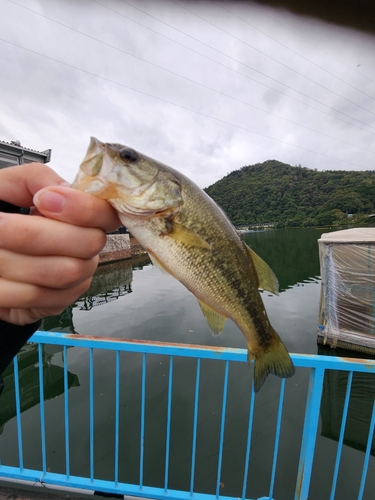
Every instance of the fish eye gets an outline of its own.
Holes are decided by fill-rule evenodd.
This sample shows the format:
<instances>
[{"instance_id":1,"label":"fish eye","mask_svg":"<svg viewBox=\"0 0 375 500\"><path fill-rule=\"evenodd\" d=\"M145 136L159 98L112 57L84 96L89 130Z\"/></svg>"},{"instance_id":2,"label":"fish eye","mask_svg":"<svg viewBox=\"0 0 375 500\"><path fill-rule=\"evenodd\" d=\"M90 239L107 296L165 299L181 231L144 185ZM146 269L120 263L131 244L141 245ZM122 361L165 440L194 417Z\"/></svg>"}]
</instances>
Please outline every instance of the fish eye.
<instances>
[{"instance_id":1,"label":"fish eye","mask_svg":"<svg viewBox=\"0 0 375 500\"><path fill-rule=\"evenodd\" d=\"M120 158L126 162L134 162L138 159L138 155L137 152L132 149L127 148L123 148L120 152L119 154Z\"/></svg>"}]
</instances>

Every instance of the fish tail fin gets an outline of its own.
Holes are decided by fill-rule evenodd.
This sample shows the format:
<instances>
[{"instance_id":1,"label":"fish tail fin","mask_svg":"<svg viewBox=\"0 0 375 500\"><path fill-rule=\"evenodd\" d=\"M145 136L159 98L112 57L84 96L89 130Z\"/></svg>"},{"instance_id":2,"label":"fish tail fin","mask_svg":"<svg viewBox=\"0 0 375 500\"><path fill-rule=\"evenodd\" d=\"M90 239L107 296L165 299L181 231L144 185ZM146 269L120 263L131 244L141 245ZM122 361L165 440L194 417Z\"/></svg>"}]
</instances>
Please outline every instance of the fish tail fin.
<instances>
[{"instance_id":1,"label":"fish tail fin","mask_svg":"<svg viewBox=\"0 0 375 500\"><path fill-rule=\"evenodd\" d=\"M295 372L295 368L287 350L277 333L272 328L273 338L270 344L255 357L254 374L254 389L256 393L261 387L270 373L278 376L282 378L287 378L293 376Z\"/></svg>"}]
</instances>

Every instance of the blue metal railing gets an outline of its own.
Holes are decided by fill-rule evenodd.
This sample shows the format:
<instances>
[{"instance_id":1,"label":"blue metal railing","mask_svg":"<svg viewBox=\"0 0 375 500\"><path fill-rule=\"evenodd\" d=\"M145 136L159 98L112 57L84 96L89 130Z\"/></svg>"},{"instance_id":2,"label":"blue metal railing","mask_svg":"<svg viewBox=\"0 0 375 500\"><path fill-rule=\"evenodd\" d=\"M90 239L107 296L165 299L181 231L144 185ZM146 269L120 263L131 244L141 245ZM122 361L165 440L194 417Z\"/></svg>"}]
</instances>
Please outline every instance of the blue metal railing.
<instances>
[{"instance_id":1,"label":"blue metal railing","mask_svg":"<svg viewBox=\"0 0 375 500\"><path fill-rule=\"evenodd\" d=\"M203 500L247 498L248 484L255 417L255 395L252 384L247 388L250 393L246 433L243 437L244 447L243 476L237 496L225 496L221 495L223 460L226 452L225 443L227 410L230 406L228 402L229 372L233 363L247 363L247 351L241 349L165 343L64 334L53 332L37 332L31 339L37 346L39 378L39 397L41 465L40 470L25 467L24 456L22 410L22 397L20 389L18 359L14 358L14 377L16 432L18 444L18 465L10 465L0 460L0 480L17 481L89 492L102 492L120 495L159 499L167 497L176 500ZM336 493L352 387L353 373L375 373L375 361L323 356L293 354L292 358L296 368L310 371L299 459L294 491L295 500L308 499L309 495L320 416L324 377L328 370L336 370L348 373L342 416L329 499L333 500ZM201 360L224 361L224 370L217 451L217 469L214 490L211 494L196 491L197 454L200 403ZM175 361L179 358L196 358L196 363L191 402L192 414L191 453L189 463L189 487L185 489L170 489L171 449L171 438ZM156 486L146 485L145 476L146 440L145 423L146 419L147 363L149 355L162 355L168 360L166 399L166 423L163 484ZM120 386L121 382L120 353L137 353L141 356L140 369L139 447L139 481L135 483L120 481L121 420L120 413ZM114 434L113 479L101 479L95 476L95 407L94 354L95 350L113 351L115 355L114 370L115 374L113 392L115 396L115 405L113 419ZM89 434L88 458L89 466L87 476L72 474L70 433L74 427L70 414L67 352L68 346L88 350ZM47 466L47 443L45 415L45 364L43 360L43 345L61 346L63 365L63 410L65 457L65 473L52 472ZM277 410L269 486L265 496L257 498L273 500L283 424L283 411L287 385L294 382L281 380L277 404ZM371 455L375 423L375 406L373 402L357 499L363 499ZM0 435L0 459L2 457Z\"/></svg>"}]
</instances>

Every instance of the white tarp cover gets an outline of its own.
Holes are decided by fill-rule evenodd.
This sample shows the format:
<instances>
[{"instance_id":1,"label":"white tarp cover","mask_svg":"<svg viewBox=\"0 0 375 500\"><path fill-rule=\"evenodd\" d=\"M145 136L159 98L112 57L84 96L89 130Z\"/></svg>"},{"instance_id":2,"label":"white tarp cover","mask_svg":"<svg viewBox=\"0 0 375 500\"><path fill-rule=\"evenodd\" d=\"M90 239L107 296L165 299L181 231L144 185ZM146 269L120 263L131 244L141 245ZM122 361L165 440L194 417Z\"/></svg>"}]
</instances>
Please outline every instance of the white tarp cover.
<instances>
[{"instance_id":1,"label":"white tarp cover","mask_svg":"<svg viewBox=\"0 0 375 500\"><path fill-rule=\"evenodd\" d=\"M322 282L322 288L320 310L320 330L325 340L334 345L339 340L349 341L350 332L375 339L375 228L358 228L323 234L319 241L319 251ZM355 336L356 342L359 336Z\"/></svg>"},{"instance_id":2,"label":"white tarp cover","mask_svg":"<svg viewBox=\"0 0 375 500\"><path fill-rule=\"evenodd\" d=\"M370 228L355 228L327 233L323 233L318 241L318 242L323 244L334 243L360 243L371 242L375 243L375 228Z\"/></svg>"}]
</instances>

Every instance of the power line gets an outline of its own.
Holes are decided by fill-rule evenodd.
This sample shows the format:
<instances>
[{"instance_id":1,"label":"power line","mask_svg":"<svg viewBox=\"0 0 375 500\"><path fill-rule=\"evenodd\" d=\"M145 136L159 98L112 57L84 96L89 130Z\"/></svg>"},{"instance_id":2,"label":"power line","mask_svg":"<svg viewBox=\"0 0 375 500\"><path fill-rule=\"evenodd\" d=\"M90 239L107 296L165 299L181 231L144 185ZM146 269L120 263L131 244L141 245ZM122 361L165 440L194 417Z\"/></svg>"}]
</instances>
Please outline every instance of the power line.
<instances>
[{"instance_id":1,"label":"power line","mask_svg":"<svg viewBox=\"0 0 375 500\"><path fill-rule=\"evenodd\" d=\"M373 133L343 119L332 115L298 99L272 87L228 66L185 45L141 23L130 18L122 13L103 4L96 0L91 0L104 8L113 12L123 17L176 44L183 47L188 50L229 70L274 91L284 96L302 104L328 116L333 119L339 120L343 122L373 135ZM169 24L150 14L124 0L120 0L124 3L178 32L195 41L236 62L285 87L331 110L374 130L374 127L356 118L326 104L266 74L225 53Z\"/></svg>"},{"instance_id":2,"label":"power line","mask_svg":"<svg viewBox=\"0 0 375 500\"><path fill-rule=\"evenodd\" d=\"M276 19L272 16L268 14L264 14L268 17L274 22L282 26L287 30L306 42L323 53L327 55L347 68L373 83L375 83L375 80L371 79L371 78L352 67L347 64L320 47L290 28L285 24Z\"/></svg>"},{"instance_id":3,"label":"power line","mask_svg":"<svg viewBox=\"0 0 375 500\"><path fill-rule=\"evenodd\" d=\"M250 23L242 17L241 17L220 5L217 6L226 12L227 12L241 21L269 38L278 44L300 57L306 61L310 64L316 67L330 75L357 91L361 93L372 100L374 100L374 96L367 93L356 87L345 80L336 75L337 74L332 73L325 68L317 64L285 44L281 42L264 31L260 29L254 25ZM173 2L178 4L177 2Z\"/></svg>"},{"instance_id":4,"label":"power line","mask_svg":"<svg viewBox=\"0 0 375 500\"><path fill-rule=\"evenodd\" d=\"M59 21L49 17L34 10L19 4L13 0L9 0L10 2L27 10L35 14L83 36L84 36L101 44L137 59L145 63L155 67L194 84L240 103L288 122L312 132L351 146L375 154L375 151L370 150L335 137L301 124L272 112L259 107L211 87L173 71L131 53L114 45L108 43Z\"/></svg>"},{"instance_id":5,"label":"power line","mask_svg":"<svg viewBox=\"0 0 375 500\"><path fill-rule=\"evenodd\" d=\"M93 0L103 7L129 20L134 23L139 25L195 53L244 77L283 95L330 117L332 119L338 120L357 128L362 131L365 130L358 126L343 119L332 115L282 92L254 79L245 74L235 70L228 66L213 59L162 34L157 31L152 29L97 1ZM207 44L193 37L136 7L129 3L122 0L124 3L158 21L212 49L241 64L294 91L332 110L360 123L365 126L375 130L374 127L351 116L327 105L318 100L291 87L239 61ZM137 58L171 73L182 78L187 78L134 55L125 51L77 30L26 7L12 0L8 1L43 17L75 31L83 35L98 41L108 46L121 51L133 57ZM273 114L275 116L317 133L321 133L275 114ZM339 141L345 142L323 133L322 134ZM350 144L366 151L371 151L361 147ZM267 113L272 114L261 108L256 108ZM244 104L255 107L254 105L244 102ZM199 85L204 85L197 82L190 80ZM366 131L368 133L374 135L371 131ZM218 92L214 89L211 90Z\"/></svg>"},{"instance_id":6,"label":"power line","mask_svg":"<svg viewBox=\"0 0 375 500\"><path fill-rule=\"evenodd\" d=\"M174 1L174 3L193 15L226 34L238 41L249 47L268 58L277 63L292 71L300 76L337 96L367 112L375 116L375 112L373 112L345 97L330 89L310 78L304 75L298 71L288 65L281 62L275 58L267 54L261 50L248 43L236 36L230 33L214 23L197 14L196 13Z\"/></svg>"},{"instance_id":7,"label":"power line","mask_svg":"<svg viewBox=\"0 0 375 500\"><path fill-rule=\"evenodd\" d=\"M227 121L187 107L173 102L163 98L155 96L149 93L110 79L62 61L25 47L0 37L0 41L7 43L21 49L42 57L48 60L51 60L70 68L100 79L104 81L109 82L132 91L164 102L179 108L216 121L257 135L290 146L337 161L349 164L363 169L367 169L364 166L345 160L340 159L326 154L311 150L302 146L296 145L270 136L248 128Z\"/></svg>"}]
</instances>

